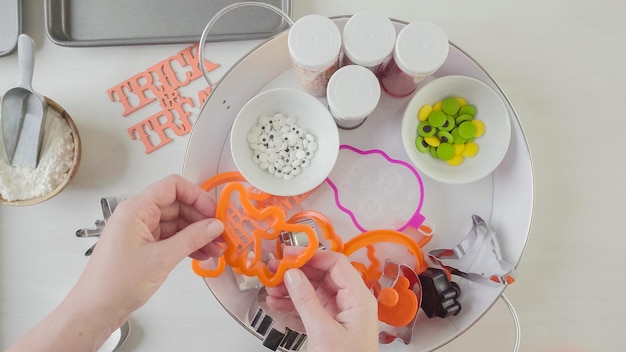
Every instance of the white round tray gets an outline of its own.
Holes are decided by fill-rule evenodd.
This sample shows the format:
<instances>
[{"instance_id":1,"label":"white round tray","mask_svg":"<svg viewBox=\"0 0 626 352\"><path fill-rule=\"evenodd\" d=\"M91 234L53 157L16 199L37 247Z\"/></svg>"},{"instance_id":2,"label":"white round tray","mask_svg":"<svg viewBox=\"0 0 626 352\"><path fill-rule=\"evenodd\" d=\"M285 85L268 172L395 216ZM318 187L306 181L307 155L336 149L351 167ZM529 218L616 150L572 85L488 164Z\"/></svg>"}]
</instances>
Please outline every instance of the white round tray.
<instances>
[{"instance_id":1,"label":"white round tray","mask_svg":"<svg viewBox=\"0 0 626 352\"><path fill-rule=\"evenodd\" d=\"M529 149L519 119L507 98L491 77L471 58L451 43L448 59L434 77L453 75L466 75L483 81L499 94L507 107L512 122L512 133L510 147L503 161L493 173L484 179L469 184L457 185L442 184L421 175L424 187L424 202L420 211L436 229L433 238L424 250L439 248L452 248L466 236L471 227L471 215L476 214L482 217L496 234L504 260L516 266L521 258L529 233L532 214L533 192L533 175ZM192 130L183 166L183 176L198 184L219 173L236 170L231 157L229 142L230 129L238 112L247 101L260 92L271 88L282 87L298 88L292 70L287 48L287 30L265 41L235 64L221 80L206 102ZM380 351L431 351L451 341L469 328L484 315L504 291L504 286L491 286L454 277L461 289L460 301L462 309L458 315L448 318L427 318L423 312L418 315L411 344L406 346L399 339L388 345L380 345ZM400 126L403 113L411 97L393 98L383 93L378 107L361 127L350 131L340 130L340 142L363 150L380 149L394 159L410 162L402 146ZM226 310L249 332L258 336L250 325L248 316L250 308L257 303L257 291L239 291L233 277L226 271L220 277L204 279L210 290ZM333 18L341 29L345 24L347 17ZM394 21L397 32L407 23ZM313 209L324 213L326 209Z\"/></svg>"}]
</instances>

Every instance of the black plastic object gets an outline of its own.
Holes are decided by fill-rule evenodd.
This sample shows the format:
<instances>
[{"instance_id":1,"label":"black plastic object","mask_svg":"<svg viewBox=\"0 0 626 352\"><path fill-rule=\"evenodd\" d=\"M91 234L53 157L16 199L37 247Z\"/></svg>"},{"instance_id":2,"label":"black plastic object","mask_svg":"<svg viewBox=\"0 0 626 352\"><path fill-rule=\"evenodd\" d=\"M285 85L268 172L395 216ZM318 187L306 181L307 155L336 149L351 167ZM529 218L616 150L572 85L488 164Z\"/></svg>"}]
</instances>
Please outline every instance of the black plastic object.
<instances>
[{"instance_id":1,"label":"black plastic object","mask_svg":"<svg viewBox=\"0 0 626 352\"><path fill-rule=\"evenodd\" d=\"M443 318L457 315L461 310L461 306L457 299L460 295L460 287L455 282L449 281L444 270L436 268L430 268L418 275L422 286L422 298L421 307L429 318L436 316Z\"/></svg>"}]
</instances>

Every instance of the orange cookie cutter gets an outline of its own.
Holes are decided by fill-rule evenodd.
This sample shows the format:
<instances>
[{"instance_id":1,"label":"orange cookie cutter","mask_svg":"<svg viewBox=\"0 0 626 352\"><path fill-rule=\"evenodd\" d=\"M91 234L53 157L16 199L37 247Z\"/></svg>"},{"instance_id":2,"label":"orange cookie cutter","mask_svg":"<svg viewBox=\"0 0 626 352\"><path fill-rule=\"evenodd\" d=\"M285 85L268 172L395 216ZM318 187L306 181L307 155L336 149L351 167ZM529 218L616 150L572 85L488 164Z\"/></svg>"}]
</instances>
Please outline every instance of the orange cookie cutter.
<instances>
[{"instance_id":1,"label":"orange cookie cutter","mask_svg":"<svg viewBox=\"0 0 626 352\"><path fill-rule=\"evenodd\" d=\"M416 263L414 269L416 273L420 273L428 267L428 263L426 262L421 249L431 238L431 236L423 236L419 243L415 241L415 240L403 233L394 230L384 229L368 231L354 237L345 243L343 253L347 256L349 256L361 249L379 243L393 243L401 245L407 248L412 255L416 258Z\"/></svg>"},{"instance_id":2,"label":"orange cookie cutter","mask_svg":"<svg viewBox=\"0 0 626 352\"><path fill-rule=\"evenodd\" d=\"M223 222L225 228L222 236L224 240L224 254L219 258L216 269L203 268L200 261L192 260L192 268L197 275L204 277L215 277L220 275L228 263L236 272L249 276L256 276L264 286L275 286L281 283L286 270L303 266L313 255L319 246L319 240L315 231L309 226L297 223L305 217L313 219L321 230L324 239L330 242L331 250L342 251L343 245L340 237L336 235L329 220L319 213L311 211L301 212L286 220L285 207L289 207L302 201L308 194L295 197L278 197L244 186L245 179L239 172L228 172L216 176L206 181L202 186L205 192L224 184L218 198L215 216ZM281 248L277 245L274 257L280 261L275 272L270 271L263 259L263 241L277 241L282 232L303 233L307 238L307 245L297 254L283 255ZM230 202L234 195L239 202Z\"/></svg>"}]
</instances>

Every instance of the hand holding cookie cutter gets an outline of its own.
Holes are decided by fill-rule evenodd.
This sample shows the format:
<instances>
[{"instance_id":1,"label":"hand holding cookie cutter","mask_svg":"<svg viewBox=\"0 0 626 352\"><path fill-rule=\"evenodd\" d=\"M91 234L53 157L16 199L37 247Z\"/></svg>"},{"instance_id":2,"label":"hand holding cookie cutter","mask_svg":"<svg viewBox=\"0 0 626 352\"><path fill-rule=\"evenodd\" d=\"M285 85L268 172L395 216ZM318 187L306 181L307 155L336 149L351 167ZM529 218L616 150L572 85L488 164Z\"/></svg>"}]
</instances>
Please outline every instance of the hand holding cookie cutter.
<instances>
[{"instance_id":1,"label":"hand holding cookie cutter","mask_svg":"<svg viewBox=\"0 0 626 352\"><path fill-rule=\"evenodd\" d=\"M364 247L367 251L367 256L371 263L367 268L363 263L353 262L353 266L361 273L366 284L373 292L379 302L379 320L393 327L398 328L400 337L405 343L411 339L411 333L402 328L410 325L411 331L419 308L421 297L417 275L425 270L428 266L423 256L421 249L431 238L429 234L430 229L424 224L424 235L419 243L403 233L393 230L379 230L369 231L354 237L344 245L344 255L349 256ZM387 259L383 268L383 272L379 272L380 261L375 255L374 244L383 242L394 243L406 247L416 260L415 268L410 268L405 265L399 265ZM395 339L394 333L387 333L380 337L380 343L389 343Z\"/></svg>"},{"instance_id":2,"label":"hand holding cookie cutter","mask_svg":"<svg viewBox=\"0 0 626 352\"><path fill-rule=\"evenodd\" d=\"M285 219L285 212L277 205L263 205L259 208L253 201L267 201L269 195L247 189L240 181L244 179L237 173L228 173L218 175L204 183L203 188L207 191L223 183L227 183L222 189L217 204L216 217L224 223L225 229L222 235L225 243L223 256L218 259L218 266L214 269L206 269L201 266L199 261L192 261L192 267L195 273L204 277L215 277L222 273L227 263L241 274L258 277L262 284L269 286L275 286L282 282L283 276L287 269L301 267L313 256L319 245L319 240L314 230L309 226L297 223L304 217L312 218L321 225L323 237L331 242L332 249L340 251L343 247L341 240L334 232L330 223L323 215L313 212L305 212L297 214L289 220ZM279 236L286 232L305 234L307 244L302 251L297 254L283 255L279 247L274 255L279 261L278 269L274 272L270 271L264 261L262 244L264 240L278 242ZM241 208L237 207L231 200L232 195L236 195Z\"/></svg>"},{"instance_id":3,"label":"hand holding cookie cutter","mask_svg":"<svg viewBox=\"0 0 626 352\"><path fill-rule=\"evenodd\" d=\"M237 171L214 176L202 185L207 192L220 185L225 183L218 197L216 217L224 222L224 255L219 258L217 268L211 270L203 268L198 260L192 261L192 268L199 276L212 277L220 275L228 263L239 274L257 277L261 283L267 286L274 286L280 284L287 269L302 267L318 249L321 237L331 244L328 249L349 255L366 248L370 266L357 262L352 263L379 301L379 319L393 328L381 336L381 343L388 343L397 337L406 342L410 340L421 297L417 275L428 267L423 255L421 249L432 237L432 228L423 224L418 227L422 237L418 242L413 238L399 231L388 229L368 231L354 237L344 244L335 232L331 223L324 215L314 211L301 211L286 221L285 210L278 205L287 203L285 197L277 197L243 186L245 180ZM374 245L378 243L394 243L405 247L415 259L415 266L411 268L405 265L389 265L389 259L380 273L380 260L376 257ZM265 264L261 242L264 240L275 241L277 247L272 257L279 260L278 269L272 273ZM281 243L305 248L296 255L283 255ZM312 226L302 224L306 220L312 220L323 235L319 238ZM292 234L286 238L278 238L285 234ZM237 195L236 202L233 202L233 195ZM392 273L390 267L398 269Z\"/></svg>"}]
</instances>

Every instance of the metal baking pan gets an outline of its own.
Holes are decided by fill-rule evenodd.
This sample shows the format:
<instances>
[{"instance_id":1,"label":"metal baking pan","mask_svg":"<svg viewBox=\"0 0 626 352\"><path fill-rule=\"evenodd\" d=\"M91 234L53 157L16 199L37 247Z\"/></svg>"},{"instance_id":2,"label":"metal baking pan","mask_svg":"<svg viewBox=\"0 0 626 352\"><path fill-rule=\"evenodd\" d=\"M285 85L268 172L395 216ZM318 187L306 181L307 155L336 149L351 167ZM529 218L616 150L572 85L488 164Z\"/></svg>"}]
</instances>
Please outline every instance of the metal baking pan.
<instances>
[{"instance_id":1,"label":"metal baking pan","mask_svg":"<svg viewBox=\"0 0 626 352\"><path fill-rule=\"evenodd\" d=\"M204 27L218 11L231 4L240 1L232 0L182 0L178 1L148 0L45 0L45 24L47 34L51 41L61 46L78 47L148 44L190 43L199 41ZM207 40L212 41L224 41L266 38L289 27L282 18L273 12L263 8L250 6L236 9L225 14L212 28ZM268 0L262 2L276 6L291 17L291 0Z\"/></svg>"},{"instance_id":2,"label":"metal baking pan","mask_svg":"<svg viewBox=\"0 0 626 352\"><path fill-rule=\"evenodd\" d=\"M18 37L21 32L21 0L0 0L0 56L8 55L15 49Z\"/></svg>"}]
</instances>

